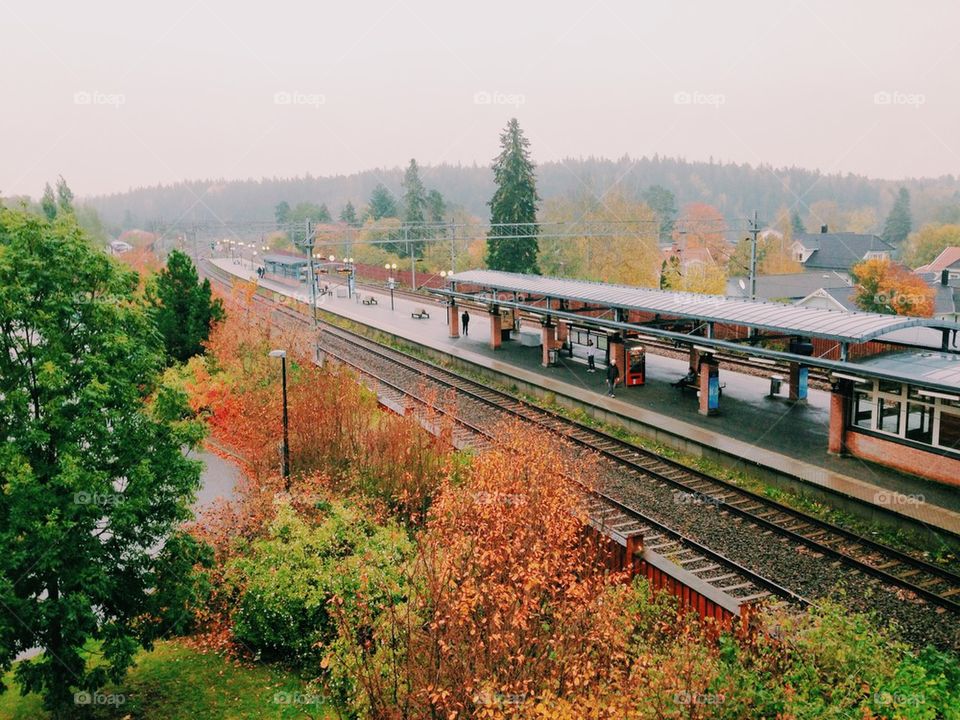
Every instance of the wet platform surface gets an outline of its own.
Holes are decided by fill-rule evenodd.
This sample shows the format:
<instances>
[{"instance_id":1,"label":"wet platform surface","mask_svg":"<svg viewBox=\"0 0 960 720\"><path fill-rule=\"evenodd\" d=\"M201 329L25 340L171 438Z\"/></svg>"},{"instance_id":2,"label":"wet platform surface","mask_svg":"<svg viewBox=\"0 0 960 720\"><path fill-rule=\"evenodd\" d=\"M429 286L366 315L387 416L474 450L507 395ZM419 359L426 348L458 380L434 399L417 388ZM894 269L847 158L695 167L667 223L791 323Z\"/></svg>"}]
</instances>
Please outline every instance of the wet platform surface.
<instances>
[{"instance_id":1,"label":"wet platform surface","mask_svg":"<svg viewBox=\"0 0 960 720\"><path fill-rule=\"evenodd\" d=\"M445 305L435 300L417 300L395 294L392 312L389 291L362 288L349 299L343 286L341 298L336 292L318 299L318 307L502 373L663 430L811 483L878 505L892 505L895 512L960 534L960 490L854 458L830 456L826 451L829 420L829 392L811 389L806 405L788 402L785 383L778 397L768 397L769 379L721 369L721 381L726 383L717 416L699 415L696 392L675 389L669 384L686 373L687 361L648 353L646 357L646 385L628 388L618 387L615 399L605 395L603 367L590 374L583 363L562 357L557 367L541 367L541 347L525 347L516 341L504 342L499 350L490 349L490 324L486 311L471 312L469 336L449 339ZM254 277L251 268L220 259L212 261L221 269L248 278ZM262 286L308 301L306 293L268 280L260 280ZM430 319L413 319L410 314L424 307L430 314ZM359 298L376 297L378 305L364 305Z\"/></svg>"}]
</instances>

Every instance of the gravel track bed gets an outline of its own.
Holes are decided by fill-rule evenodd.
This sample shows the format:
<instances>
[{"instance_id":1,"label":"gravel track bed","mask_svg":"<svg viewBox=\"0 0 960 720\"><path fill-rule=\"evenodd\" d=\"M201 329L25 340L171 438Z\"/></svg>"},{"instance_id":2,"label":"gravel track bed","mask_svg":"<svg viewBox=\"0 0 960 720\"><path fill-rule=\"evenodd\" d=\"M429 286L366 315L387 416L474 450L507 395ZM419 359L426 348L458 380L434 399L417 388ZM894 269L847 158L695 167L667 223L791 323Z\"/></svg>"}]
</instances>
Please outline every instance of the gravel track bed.
<instances>
[{"instance_id":1,"label":"gravel track bed","mask_svg":"<svg viewBox=\"0 0 960 720\"><path fill-rule=\"evenodd\" d=\"M611 496L758 573L811 600L833 596L855 611L877 613L881 618L895 622L899 636L917 647L928 644L960 651L960 623L949 612L912 597L910 593L897 587L891 587L838 561L823 558L810 548L721 510L707 501L700 502L663 482L598 456L597 471L602 490ZM435 390L440 403L450 394L449 388L381 357L368 353L349 342L323 332L320 344L418 395L425 389ZM457 392L454 400L458 419L493 432L509 415ZM582 448L568 444L565 451L572 457L582 455Z\"/></svg>"}]
</instances>

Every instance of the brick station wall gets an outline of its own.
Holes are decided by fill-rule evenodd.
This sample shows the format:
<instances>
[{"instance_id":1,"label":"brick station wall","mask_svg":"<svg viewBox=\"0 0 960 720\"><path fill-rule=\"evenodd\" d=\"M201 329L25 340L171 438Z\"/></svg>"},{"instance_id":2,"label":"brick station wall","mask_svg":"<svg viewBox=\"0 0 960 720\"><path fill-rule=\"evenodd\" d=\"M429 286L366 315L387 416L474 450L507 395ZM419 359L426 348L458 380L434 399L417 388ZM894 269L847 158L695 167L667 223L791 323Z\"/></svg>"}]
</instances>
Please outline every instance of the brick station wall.
<instances>
[{"instance_id":1,"label":"brick station wall","mask_svg":"<svg viewBox=\"0 0 960 720\"><path fill-rule=\"evenodd\" d=\"M845 434L844 443L846 450L856 456L915 475L920 475L950 485L960 487L960 459L953 458L852 430L848 430Z\"/></svg>"}]
</instances>

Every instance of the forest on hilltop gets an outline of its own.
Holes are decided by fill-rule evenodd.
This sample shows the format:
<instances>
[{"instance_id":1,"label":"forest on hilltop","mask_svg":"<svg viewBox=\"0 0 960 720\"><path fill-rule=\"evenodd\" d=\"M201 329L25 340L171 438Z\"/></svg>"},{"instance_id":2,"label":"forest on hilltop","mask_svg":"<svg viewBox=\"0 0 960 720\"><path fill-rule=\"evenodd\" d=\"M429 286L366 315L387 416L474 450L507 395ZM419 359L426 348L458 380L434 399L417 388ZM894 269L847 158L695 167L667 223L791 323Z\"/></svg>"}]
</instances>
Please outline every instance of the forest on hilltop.
<instances>
[{"instance_id":1,"label":"forest on hilltop","mask_svg":"<svg viewBox=\"0 0 960 720\"><path fill-rule=\"evenodd\" d=\"M828 174L795 167L787 168L718 162L691 162L681 159L655 156L636 159L625 156L617 160L588 157L540 164L536 169L538 192L543 199L604 194L614 189L627 198L636 199L649 187L657 184L672 191L679 207L692 202L713 204L727 219L744 218L757 209L761 218L773 218L780 208L796 208L812 231L825 221L834 230L879 232L900 187L909 189L916 227L926 222L956 222L960 213L960 181L952 175L933 179L881 180L850 174ZM132 189L126 192L87 198L108 226L116 228L147 227L154 221L201 222L271 220L277 203L325 203L335 216L348 201L358 208L366 206L375 187L380 183L399 197L404 170L399 168L373 169L349 175L233 180L199 180ZM492 170L486 165L444 165L420 167L425 185L440 190L450 207L458 207L484 220L490 215L487 204L494 191Z\"/></svg>"}]
</instances>

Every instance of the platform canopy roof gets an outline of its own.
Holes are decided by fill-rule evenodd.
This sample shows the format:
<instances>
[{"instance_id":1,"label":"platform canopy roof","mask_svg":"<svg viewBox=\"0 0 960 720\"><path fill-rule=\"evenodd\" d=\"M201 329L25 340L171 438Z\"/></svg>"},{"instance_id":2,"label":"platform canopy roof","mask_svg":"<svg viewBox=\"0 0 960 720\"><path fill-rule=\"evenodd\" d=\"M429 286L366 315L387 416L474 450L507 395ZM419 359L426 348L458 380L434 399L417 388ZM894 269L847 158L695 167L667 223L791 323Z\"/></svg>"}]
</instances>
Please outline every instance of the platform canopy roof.
<instances>
[{"instance_id":1,"label":"platform canopy roof","mask_svg":"<svg viewBox=\"0 0 960 720\"><path fill-rule=\"evenodd\" d=\"M949 385L960 390L960 355L941 352L891 352L859 360L856 364L898 375L906 379L913 379L922 384L931 384Z\"/></svg>"},{"instance_id":2,"label":"platform canopy roof","mask_svg":"<svg viewBox=\"0 0 960 720\"><path fill-rule=\"evenodd\" d=\"M263 255L263 261L266 263L270 263L278 265L294 266L306 264L309 261L303 257L289 255L271 254Z\"/></svg>"},{"instance_id":3,"label":"platform canopy roof","mask_svg":"<svg viewBox=\"0 0 960 720\"><path fill-rule=\"evenodd\" d=\"M471 285L494 291L505 291L585 303L605 307L654 313L672 317L738 325L790 335L817 337L853 344L867 342L893 331L913 327L960 328L960 324L931 319L861 312L851 312L773 302L643 288L631 286L488 270L471 270L454 274L450 279L459 285Z\"/></svg>"}]
</instances>

